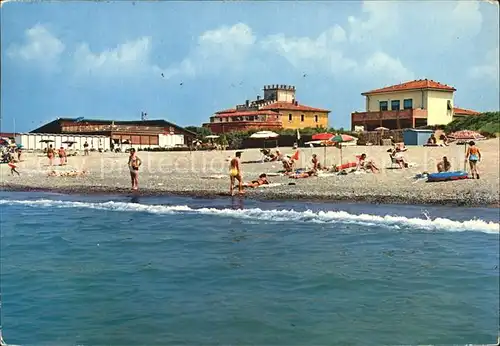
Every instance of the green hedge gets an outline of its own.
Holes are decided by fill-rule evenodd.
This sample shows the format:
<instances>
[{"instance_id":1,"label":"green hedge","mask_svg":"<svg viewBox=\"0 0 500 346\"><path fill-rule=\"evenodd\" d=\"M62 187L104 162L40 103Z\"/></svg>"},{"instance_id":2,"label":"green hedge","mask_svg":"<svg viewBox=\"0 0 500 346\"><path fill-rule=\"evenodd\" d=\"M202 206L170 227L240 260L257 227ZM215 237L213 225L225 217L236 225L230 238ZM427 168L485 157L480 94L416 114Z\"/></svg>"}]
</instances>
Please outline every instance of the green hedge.
<instances>
[{"instance_id":1,"label":"green hedge","mask_svg":"<svg viewBox=\"0 0 500 346\"><path fill-rule=\"evenodd\" d=\"M484 135L488 137L493 137L497 136L500 132L500 112L486 112L476 116L470 116L462 118L457 119L445 126L446 132L453 132L463 130L471 130L479 132Z\"/></svg>"}]
</instances>

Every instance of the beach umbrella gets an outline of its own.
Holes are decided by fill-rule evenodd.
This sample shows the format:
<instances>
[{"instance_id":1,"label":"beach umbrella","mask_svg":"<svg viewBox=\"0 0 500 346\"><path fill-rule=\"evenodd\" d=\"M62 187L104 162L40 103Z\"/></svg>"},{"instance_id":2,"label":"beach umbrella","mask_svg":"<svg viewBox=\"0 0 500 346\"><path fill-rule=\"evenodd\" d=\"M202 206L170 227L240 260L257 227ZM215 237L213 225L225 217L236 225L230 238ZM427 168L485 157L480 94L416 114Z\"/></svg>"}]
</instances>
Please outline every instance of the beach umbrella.
<instances>
[{"instance_id":1,"label":"beach umbrella","mask_svg":"<svg viewBox=\"0 0 500 346\"><path fill-rule=\"evenodd\" d=\"M356 138L352 136L344 134L338 134L331 138L329 141L333 142L339 145L340 153L340 164L342 164L342 143L349 142L356 140Z\"/></svg>"},{"instance_id":2,"label":"beach umbrella","mask_svg":"<svg viewBox=\"0 0 500 346\"><path fill-rule=\"evenodd\" d=\"M277 138L279 135L277 133L270 131L260 131L251 135L249 138L256 139L266 139Z\"/></svg>"},{"instance_id":3,"label":"beach umbrella","mask_svg":"<svg viewBox=\"0 0 500 346\"><path fill-rule=\"evenodd\" d=\"M388 131L391 129L384 127L379 127L375 128L375 131Z\"/></svg>"},{"instance_id":4,"label":"beach umbrella","mask_svg":"<svg viewBox=\"0 0 500 346\"><path fill-rule=\"evenodd\" d=\"M280 135L276 133L271 131L260 131L251 135L249 138L254 139L263 139L264 141L264 149L265 147L265 140L269 140L272 139L276 141L276 145L277 147L277 142L276 138Z\"/></svg>"},{"instance_id":5,"label":"beach umbrella","mask_svg":"<svg viewBox=\"0 0 500 346\"><path fill-rule=\"evenodd\" d=\"M217 135L209 135L204 137L207 139L216 139L220 137Z\"/></svg>"},{"instance_id":6,"label":"beach umbrella","mask_svg":"<svg viewBox=\"0 0 500 346\"><path fill-rule=\"evenodd\" d=\"M320 134L315 134L312 136L312 140L315 141L319 141L330 140L334 135L330 133L318 133Z\"/></svg>"},{"instance_id":7,"label":"beach umbrella","mask_svg":"<svg viewBox=\"0 0 500 346\"><path fill-rule=\"evenodd\" d=\"M479 133L475 131L467 130L462 130L453 133L448 136L456 140L480 140L485 139L485 137Z\"/></svg>"}]
</instances>

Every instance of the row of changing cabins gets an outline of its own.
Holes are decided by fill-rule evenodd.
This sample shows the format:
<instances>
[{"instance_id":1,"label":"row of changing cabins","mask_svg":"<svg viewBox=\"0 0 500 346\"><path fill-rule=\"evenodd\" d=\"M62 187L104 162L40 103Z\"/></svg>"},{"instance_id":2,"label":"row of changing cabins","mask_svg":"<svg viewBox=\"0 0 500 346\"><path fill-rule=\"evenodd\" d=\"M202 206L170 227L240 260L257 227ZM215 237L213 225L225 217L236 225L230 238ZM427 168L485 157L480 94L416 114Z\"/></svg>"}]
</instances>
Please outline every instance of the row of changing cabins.
<instances>
[{"instance_id":1,"label":"row of changing cabins","mask_svg":"<svg viewBox=\"0 0 500 346\"><path fill-rule=\"evenodd\" d=\"M55 148L68 147L67 142L73 142L70 148L76 150L84 150L84 145L87 141L90 149L109 151L111 148L111 140L108 136L92 135L76 135L54 134L26 133L20 133L15 136L15 142L21 145L26 150L44 150L48 145L46 141L53 141L49 143ZM424 145L434 131L430 130L407 129L403 132L403 136L405 145ZM168 136L160 135L158 147L172 147L178 145L184 145L184 139L182 135L178 135ZM123 150L133 146L127 144L114 143L115 147L120 146ZM132 145L137 149L141 149L147 145Z\"/></svg>"},{"instance_id":2,"label":"row of changing cabins","mask_svg":"<svg viewBox=\"0 0 500 346\"><path fill-rule=\"evenodd\" d=\"M55 149L61 147L68 148L68 142L74 142L69 148L76 150L84 150L84 144L87 143L90 150L94 149L99 150L107 151L111 150L111 138L107 136L97 135L83 135L61 134L26 133L20 133L15 135L15 143L22 146L24 150L44 150L48 145L52 145ZM184 135L159 135L158 145L152 147L173 147L179 145L184 145ZM115 148L119 147L123 150L132 147L137 149L141 149L152 146L148 145L131 145L127 143L116 143L115 140L114 145Z\"/></svg>"}]
</instances>

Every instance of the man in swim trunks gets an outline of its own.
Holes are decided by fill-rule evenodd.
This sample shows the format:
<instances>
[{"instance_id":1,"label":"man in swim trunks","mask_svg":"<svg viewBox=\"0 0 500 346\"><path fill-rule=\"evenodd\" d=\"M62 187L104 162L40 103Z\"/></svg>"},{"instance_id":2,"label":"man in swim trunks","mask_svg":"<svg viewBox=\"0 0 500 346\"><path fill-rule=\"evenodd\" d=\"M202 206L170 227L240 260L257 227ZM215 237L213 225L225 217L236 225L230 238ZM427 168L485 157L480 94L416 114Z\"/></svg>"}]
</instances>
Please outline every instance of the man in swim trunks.
<instances>
[{"instance_id":1,"label":"man in swim trunks","mask_svg":"<svg viewBox=\"0 0 500 346\"><path fill-rule=\"evenodd\" d=\"M444 172L448 172L451 168L451 164L448 160L446 156L444 156L442 160L442 161L437 164L437 169L439 173Z\"/></svg>"},{"instance_id":2,"label":"man in swim trunks","mask_svg":"<svg viewBox=\"0 0 500 346\"><path fill-rule=\"evenodd\" d=\"M479 179L479 175L477 169L477 163L480 162L481 158L481 153L478 147L475 146L475 142L470 140L466 155L466 160L468 159L470 166L472 177L473 180L476 176L476 178Z\"/></svg>"},{"instance_id":3,"label":"man in swim trunks","mask_svg":"<svg viewBox=\"0 0 500 346\"><path fill-rule=\"evenodd\" d=\"M235 180L239 180L238 181L239 194L243 194L243 185L241 172L240 165L241 152L236 152L235 156L230 162L230 194L233 195L233 192Z\"/></svg>"},{"instance_id":4,"label":"man in swim trunks","mask_svg":"<svg viewBox=\"0 0 500 346\"><path fill-rule=\"evenodd\" d=\"M136 152L134 148L133 147L130 151L130 157L129 155L128 165L130 172L132 188L132 190L138 190L138 176L139 168L142 163L138 156L137 158Z\"/></svg>"}]
</instances>

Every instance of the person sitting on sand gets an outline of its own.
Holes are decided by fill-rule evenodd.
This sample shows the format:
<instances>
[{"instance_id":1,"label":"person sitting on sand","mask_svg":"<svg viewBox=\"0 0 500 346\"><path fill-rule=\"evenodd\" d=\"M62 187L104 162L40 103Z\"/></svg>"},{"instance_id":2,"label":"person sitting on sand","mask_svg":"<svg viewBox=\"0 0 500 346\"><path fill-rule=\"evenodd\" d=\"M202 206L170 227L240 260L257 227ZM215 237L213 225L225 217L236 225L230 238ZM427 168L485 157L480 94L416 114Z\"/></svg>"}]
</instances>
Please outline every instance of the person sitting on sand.
<instances>
[{"instance_id":1,"label":"person sitting on sand","mask_svg":"<svg viewBox=\"0 0 500 346\"><path fill-rule=\"evenodd\" d=\"M446 156L444 156L441 161L437 164L437 170L440 174L442 172L446 172L450 171L451 167L451 163L448 160Z\"/></svg>"},{"instance_id":2,"label":"person sitting on sand","mask_svg":"<svg viewBox=\"0 0 500 346\"><path fill-rule=\"evenodd\" d=\"M428 140L427 143L427 145L436 145L437 141L434 134L431 134L431 135Z\"/></svg>"},{"instance_id":3,"label":"person sitting on sand","mask_svg":"<svg viewBox=\"0 0 500 346\"><path fill-rule=\"evenodd\" d=\"M373 173L380 171L375 165L373 161L371 160L367 160L367 158L366 154L363 153L360 157L358 163L357 170L361 170L362 169L366 171L366 170L370 170Z\"/></svg>"},{"instance_id":4,"label":"person sitting on sand","mask_svg":"<svg viewBox=\"0 0 500 346\"><path fill-rule=\"evenodd\" d=\"M316 154L313 154L312 157L313 170L317 172L318 170L322 170L322 168L321 164L318 159Z\"/></svg>"},{"instance_id":5,"label":"person sitting on sand","mask_svg":"<svg viewBox=\"0 0 500 346\"><path fill-rule=\"evenodd\" d=\"M443 133L442 133L439 138L441 142L444 146L448 146L448 140L447 136Z\"/></svg>"},{"instance_id":6,"label":"person sitting on sand","mask_svg":"<svg viewBox=\"0 0 500 346\"><path fill-rule=\"evenodd\" d=\"M239 151L235 153L235 157L230 161L230 169L229 173L230 177L230 194L233 195L234 186L235 180L238 180L238 185L239 193L242 194L244 193L243 190L242 174L241 173L240 163L241 153L243 153Z\"/></svg>"},{"instance_id":7,"label":"person sitting on sand","mask_svg":"<svg viewBox=\"0 0 500 346\"><path fill-rule=\"evenodd\" d=\"M267 175L264 173L258 176L260 177L256 180L254 180L251 182L243 185L243 187L250 187L254 188L259 186L268 184L270 183L268 179L267 180Z\"/></svg>"},{"instance_id":8,"label":"person sitting on sand","mask_svg":"<svg viewBox=\"0 0 500 346\"><path fill-rule=\"evenodd\" d=\"M393 149L390 155L393 160L398 164L401 169L406 168L408 168L408 163L406 162L402 153L397 151L398 150Z\"/></svg>"},{"instance_id":9,"label":"person sitting on sand","mask_svg":"<svg viewBox=\"0 0 500 346\"><path fill-rule=\"evenodd\" d=\"M285 174L289 174L289 173L293 172L294 168L294 162L292 159L288 158L284 158L282 161L284 172L285 170Z\"/></svg>"}]
</instances>

